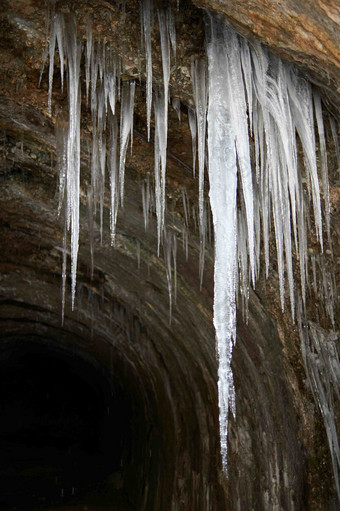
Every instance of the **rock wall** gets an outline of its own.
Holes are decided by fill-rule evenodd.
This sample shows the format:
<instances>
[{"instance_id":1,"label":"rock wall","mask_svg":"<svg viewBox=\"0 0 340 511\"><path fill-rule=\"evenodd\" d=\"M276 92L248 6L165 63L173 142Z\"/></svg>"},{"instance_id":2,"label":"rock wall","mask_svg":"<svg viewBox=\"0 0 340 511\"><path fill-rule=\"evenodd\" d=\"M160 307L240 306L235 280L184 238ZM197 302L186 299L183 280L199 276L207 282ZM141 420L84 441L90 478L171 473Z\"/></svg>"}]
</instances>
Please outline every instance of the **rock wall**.
<instances>
[{"instance_id":1,"label":"rock wall","mask_svg":"<svg viewBox=\"0 0 340 511\"><path fill-rule=\"evenodd\" d=\"M67 106L66 91L61 89L57 58L52 99L52 117L47 112L48 71L46 66L39 88L38 84L46 35L46 4L39 0L10 2L2 1L0 50L2 65L0 85L1 186L0 191L0 283L1 305L0 361L5 369L11 349L32 341L44 355L61 351L61 359L73 359L76 367L87 367L78 361L85 359L96 370L104 372L109 395L111 385L123 392L127 418L113 451L121 461L122 490L134 510L171 510L326 509L336 501L331 464L323 423L306 382L297 327L281 310L274 255L268 280L263 276L255 291L251 291L248 323L239 307L238 338L233 361L237 398L237 418L230 422L229 480L220 468L215 339L212 320L214 240L207 244L202 290L198 278L200 243L192 208L197 206L197 179L192 177L192 149L187 110L192 104L190 73L191 56L204 56L204 11L187 2L180 2L176 12L177 54L171 69L170 86L171 96L181 99L181 123L174 108L169 107L169 133L167 167L167 223L177 238L177 295L170 324L166 266L163 256L157 257L157 236L155 214L145 231L141 190L153 172L154 144L146 138L145 99L145 59L140 46L139 2L56 1L57 11L77 14L79 37L84 37L87 17L91 17L95 37L113 44L123 59L123 80L137 78L141 68L141 84L136 87L133 152L127 156L125 204L118 217L116 247L110 247L108 194L104 206L104 232L101 244L98 216L94 226L94 270L92 278L86 191L89 181L91 120L84 96L82 108L80 239L76 307L72 312L67 275L65 319L61 325L61 281L63 218L58 214L55 125ZM292 2L194 2L222 13L242 34L259 39L276 52L302 66L321 87L322 95L336 117L340 101L339 80L339 15L336 2L313 2L303 7ZM339 179L335 147L329 142L329 162L334 272L339 276ZM156 20L152 37L155 83L162 85L160 44ZM185 188L190 209L188 259L182 237L185 215L182 192ZM119 415L119 398L107 402ZM8 494L3 509L11 509L13 494ZM79 502L86 504L86 491ZM325 122L329 140L331 127ZM56 506L58 500L51 498L50 504ZM32 496L31 510L37 505ZM318 250L312 239L311 250ZM2 477L8 475L2 466Z\"/></svg>"}]
</instances>

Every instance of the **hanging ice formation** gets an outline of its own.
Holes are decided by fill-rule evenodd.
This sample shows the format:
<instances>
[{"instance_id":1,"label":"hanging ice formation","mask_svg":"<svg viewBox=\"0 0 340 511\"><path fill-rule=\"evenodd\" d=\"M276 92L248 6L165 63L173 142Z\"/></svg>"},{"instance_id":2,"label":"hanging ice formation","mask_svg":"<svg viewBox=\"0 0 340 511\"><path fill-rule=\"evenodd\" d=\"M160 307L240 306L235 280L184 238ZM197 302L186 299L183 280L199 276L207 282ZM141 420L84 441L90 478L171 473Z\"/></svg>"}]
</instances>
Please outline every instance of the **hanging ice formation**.
<instances>
[{"instance_id":1,"label":"hanging ice formation","mask_svg":"<svg viewBox=\"0 0 340 511\"><path fill-rule=\"evenodd\" d=\"M146 99L147 107L147 132L148 142L150 139L150 122L151 118L152 96L152 61L151 38L151 32L153 17L152 0L144 0L141 4L141 29L144 36L145 47L146 61L146 87L147 95Z\"/></svg>"},{"instance_id":2,"label":"hanging ice formation","mask_svg":"<svg viewBox=\"0 0 340 511\"><path fill-rule=\"evenodd\" d=\"M195 173L196 146L198 150L199 183L198 216L201 246L200 257L200 276L202 280L205 243L209 226L208 210L204 200L205 168L207 163L210 186L210 199L215 235L215 271L214 312L219 368L218 394L220 411L220 433L223 470L227 470L228 416L230 409L235 416L235 392L231 367L232 352L236 339L236 294L240 295L246 311L250 285L254 285L260 269L260 247L264 247L265 270L268 276L270 228L274 224L281 303L285 308L285 295L288 290L292 318L295 317L295 297L301 293L301 308L298 312L299 324L309 324L305 310L306 298L313 286L325 303L325 312L335 328L332 300L336 298L327 270L320 270L321 282L315 278L316 258L309 265L307 237L310 222L323 251L323 215L330 240L329 200L326 145L320 97L294 67L283 62L256 43L250 43L238 35L228 26L211 17L207 27L207 47L208 69L203 61L192 61L192 75L195 110L188 108L188 115L193 147L193 168ZM92 261L93 253L93 217L99 209L102 235L103 212L106 168L109 172L111 193L110 221L111 239L114 245L118 207L123 204L125 161L129 141L133 134L134 82L121 84L121 61L105 43L93 41L90 21L87 26L85 65L86 100L90 100L92 120L91 183L87 194ZM49 47L50 59L48 108L50 112L55 48L58 44L62 82L66 62L69 115L68 123L60 119L56 125L59 178L59 212L64 200L65 224L63 268L63 291L66 279L66 229L71 231L71 263L72 305L75 297L79 229L81 81L80 77L81 45L77 40L75 18L71 16L67 23L59 13L52 16ZM170 48L176 50L175 23L170 9L157 11L160 34L164 88L153 91L151 41L153 13L151 0L142 0L141 5L141 25L146 57L146 102L147 134L149 140L153 97L155 129L154 141L155 155L154 177L155 187L153 195L149 175L141 187L145 230L154 211L157 218L158 252L163 248L170 307L176 294L176 263L177 237L166 225L166 164L170 66ZM307 374L324 418L331 451L335 475L339 468L339 448L331 409L332 395L329 391L330 385L334 387L335 377L321 376L311 352L316 353L327 363L322 346L326 334L319 335L319 329L311 324L309 334L300 326L301 338ZM187 256L190 207L187 195L183 188L183 246ZM314 125L314 111L320 146L321 178L324 207L323 213L317 165ZM298 164L297 136L304 154L304 172ZM293 266L293 252L300 270L299 282L294 281ZM330 123L339 160L335 123L332 118ZM120 101L120 127L116 113L116 100ZM208 158L205 153L206 141L206 121L208 121ZM251 162L250 136L253 141L254 162ZM180 113L179 102L173 101L174 108ZM192 220L196 223L196 210L192 209ZM310 279L311 269L314 274L312 287Z\"/></svg>"},{"instance_id":3,"label":"hanging ice formation","mask_svg":"<svg viewBox=\"0 0 340 511\"><path fill-rule=\"evenodd\" d=\"M208 57L209 67L208 143L209 155L210 200L215 230L215 282L214 315L219 361L219 382L220 430L223 467L227 467L228 408L235 414L235 395L231 366L232 351L236 338L236 293L237 287L247 302L249 285L254 282L259 271L261 231L265 254L266 274L269 267L269 238L271 217L274 225L282 309L285 304L285 275L287 275L292 318L295 316L295 286L293 271L293 250L297 253L300 269L300 283L303 307L306 302L306 288L309 284L307 237L309 218L309 199L312 203L316 235L323 251L322 215L321 198L316 159L316 146L314 130L313 100L320 144L322 185L325 208L325 221L329 238L329 201L326 148L320 97L292 66L285 64L256 43L251 44L239 36L230 28L211 17L209 27ZM329 415L323 401L321 409L325 422L336 477L339 452L334 422L328 423ZM305 161L305 175L298 166L296 138L300 139ZM255 148L255 174L250 161L249 133L253 135ZM331 301L328 295L325 301L326 313L333 323ZM313 329L311 337L316 343L317 330ZM306 363L307 374L312 371L310 362ZM308 196L303 185L304 179L307 184ZM306 344L305 336L301 334L301 341ZM328 281L324 289L329 287Z\"/></svg>"}]
</instances>

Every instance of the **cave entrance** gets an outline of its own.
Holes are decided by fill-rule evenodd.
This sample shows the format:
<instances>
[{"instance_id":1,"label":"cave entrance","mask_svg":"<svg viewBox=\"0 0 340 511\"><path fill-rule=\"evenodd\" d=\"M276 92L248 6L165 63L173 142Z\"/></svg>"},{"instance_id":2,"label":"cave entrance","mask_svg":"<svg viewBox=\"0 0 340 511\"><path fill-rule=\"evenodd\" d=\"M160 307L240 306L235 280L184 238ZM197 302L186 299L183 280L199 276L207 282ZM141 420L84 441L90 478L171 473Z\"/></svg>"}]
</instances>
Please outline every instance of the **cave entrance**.
<instances>
[{"instance_id":1,"label":"cave entrance","mask_svg":"<svg viewBox=\"0 0 340 511\"><path fill-rule=\"evenodd\" d=\"M14 341L2 341L0 357L0 443L1 447L0 468L1 487L0 498L0 508L4 511L66 508L84 503L93 507L110 505L110 509L131 510L136 509L129 500L128 489L124 483L123 466L130 459L136 423L133 419L131 397L124 389L122 382L109 378L101 366L71 349L62 348L44 339L33 339L21 338ZM130 484L134 483L130 471Z\"/></svg>"}]
</instances>

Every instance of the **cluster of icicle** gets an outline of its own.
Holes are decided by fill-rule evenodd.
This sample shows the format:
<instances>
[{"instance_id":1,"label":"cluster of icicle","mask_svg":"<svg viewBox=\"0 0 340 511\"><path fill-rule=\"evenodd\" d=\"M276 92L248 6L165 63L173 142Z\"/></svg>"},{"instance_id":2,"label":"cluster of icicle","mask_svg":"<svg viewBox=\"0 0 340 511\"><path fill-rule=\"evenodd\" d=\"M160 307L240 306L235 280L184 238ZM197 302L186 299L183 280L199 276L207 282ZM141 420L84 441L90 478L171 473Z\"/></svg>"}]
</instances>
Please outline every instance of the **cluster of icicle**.
<instances>
[{"instance_id":1,"label":"cluster of icicle","mask_svg":"<svg viewBox=\"0 0 340 511\"><path fill-rule=\"evenodd\" d=\"M229 408L235 416L235 393L231 365L232 353L236 338L236 299L238 292L247 303L250 287L259 275L262 246L267 276L269 269L269 241L272 222L275 233L281 303L285 306L285 275L288 281L291 312L294 320L296 292L293 271L293 252L299 262L302 309L306 304L306 291L309 287L309 272L307 238L310 216L314 218L315 234L323 251L323 217L330 238L329 199L326 145L320 96L294 68L270 54L260 44L248 42L222 23L211 17L207 25L207 44L208 70L205 61L192 61L192 75L195 110L187 109L193 144L193 165L195 173L197 148L199 181L198 216L201 244L200 278L202 279L207 223L207 215L204 197L204 174L207 165L210 185L210 203L213 216L215 239L214 323L216 331L219 367L218 393L219 397L221 450L223 469L227 471L227 441ZM87 194L92 219L94 210L99 209L102 229L102 223L106 168L109 169L111 192L111 237L114 244L118 207L123 204L125 159L129 141L132 137L135 82L120 84L121 64L119 58L103 44L93 42L91 27L88 23L85 53L86 100L90 100L93 127L91 159L92 182ZM72 304L74 303L79 232L80 140L81 90L80 67L83 47L77 39L75 18L57 14L52 17L50 37L49 109L51 105L54 54L57 41L59 52L62 83L65 63L67 68L69 112L68 123L61 123L57 139L58 162L60 177L60 206L65 195L65 243L67 230L71 230L71 260ZM145 226L149 223L150 205L153 201L157 219L158 249L164 244L170 302L172 295L171 262L176 266L177 240L166 230L166 160L171 46L174 55L176 51L175 25L171 9L156 11L160 33L163 74L163 90L153 90L151 36L154 18L151 0L144 0L141 4L141 27L146 59L146 103L148 140L151 135L150 127L153 102L155 127L154 138L155 158L154 195L148 178L143 189L143 207ZM318 130L321 168L321 187L318 178L314 116ZM304 170L298 160L297 135L304 155ZM183 197L186 229L188 225L187 199L184 192ZM63 289L66 277L66 245L64 246ZM116 100L120 100L120 127L116 115ZM180 115L178 100L172 104ZM118 131L120 135L119 158L117 149ZM331 121L333 134L336 141L335 124ZM208 133L208 156L205 150ZM330 444L337 445L333 435ZM323 215L321 200L322 193L324 205Z\"/></svg>"},{"instance_id":2,"label":"cluster of icicle","mask_svg":"<svg viewBox=\"0 0 340 511\"><path fill-rule=\"evenodd\" d=\"M300 266L300 283L303 310L306 304L306 290L309 286L309 274L307 236L313 210L315 234L323 252L323 220L321 194L324 199L324 218L327 232L330 239L329 194L326 145L320 96L294 68L272 55L257 43L250 43L225 25L211 18L209 25L209 40L207 48L209 67L208 139L209 163L210 197L215 233L215 281L214 322L216 331L219 362L219 381L220 429L223 467L227 468L227 441L229 408L235 415L235 395L231 365L232 352L236 337L236 295L238 290L247 299L250 284L254 284L259 272L261 250L263 245L267 276L269 269L269 244L271 224L273 222L275 234L281 302L283 309L285 304L285 275L288 281L291 312L294 321L296 292L293 271L293 252ZM314 127L314 112L318 131L321 167L321 190L319 184ZM298 160L297 135L301 145L304 157L304 170ZM252 165L250 137L254 140L254 162Z\"/></svg>"},{"instance_id":3,"label":"cluster of icicle","mask_svg":"<svg viewBox=\"0 0 340 511\"><path fill-rule=\"evenodd\" d=\"M91 185L87 191L92 267L93 273L93 219L99 209L101 239L102 234L106 168L110 178L111 199L110 216L111 239L113 246L115 241L117 216L119 207L124 201L124 182L126 154L130 139L132 149L135 81L121 83L122 63L116 53L103 42L93 41L91 23L87 23L86 43L84 47L77 38L76 19L72 14L67 17L59 13L52 13L48 51L49 55L49 79L48 110L51 115L51 105L55 50L57 45L59 50L61 81L62 89L66 70L69 114L67 123L60 118L57 122L57 163L59 175L59 213L65 207L65 227L64 240L62 308L64 315L66 272L67 232L70 231L71 259L71 283L72 307L74 307L79 236L80 153L81 95L81 64L83 52L85 57L85 73L86 103L90 102L92 119L91 176ZM164 88L154 93L155 134L154 138L155 156L154 180L155 184L154 200L157 219L158 241L158 255L161 243L164 248L171 314L172 294L173 287L176 295L176 240L166 230L165 220L166 202L165 184L166 178L167 125L168 113L170 65L170 47L176 52L176 36L171 8L158 11L158 16L162 54ZM152 99L152 77L151 32L153 21L153 11L151 1L145 0L141 5L142 34L146 52L147 82L147 129L149 140ZM144 219L147 227L151 193L145 195ZM116 114L116 101L120 101L120 124ZM118 136L120 140L119 155L117 150ZM172 255L174 260L171 265Z\"/></svg>"}]
</instances>

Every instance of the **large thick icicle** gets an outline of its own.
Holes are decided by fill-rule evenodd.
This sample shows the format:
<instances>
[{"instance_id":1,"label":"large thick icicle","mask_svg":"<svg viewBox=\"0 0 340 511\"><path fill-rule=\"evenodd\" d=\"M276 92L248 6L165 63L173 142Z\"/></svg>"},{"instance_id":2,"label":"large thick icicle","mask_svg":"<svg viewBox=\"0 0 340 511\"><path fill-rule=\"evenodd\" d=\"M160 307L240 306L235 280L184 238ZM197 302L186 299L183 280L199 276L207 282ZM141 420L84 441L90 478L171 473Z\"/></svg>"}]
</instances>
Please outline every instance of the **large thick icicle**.
<instances>
[{"instance_id":1,"label":"large thick icicle","mask_svg":"<svg viewBox=\"0 0 340 511\"><path fill-rule=\"evenodd\" d=\"M214 297L214 324L216 332L218 359L219 363L218 374L218 393L220 413L220 434L222 461L223 469L227 471L227 445L229 405L232 404L232 409L235 413L235 395L231 363L232 351L236 336L236 305L235 301L236 283L236 245L237 241L236 220L237 164L235 145L235 136L230 105L230 88L226 58L226 52L221 35L215 32L220 28L212 20L212 29L211 40L208 45L209 71L208 138L209 164L210 198L215 234L215 267L214 276L215 280Z\"/></svg>"}]
</instances>

